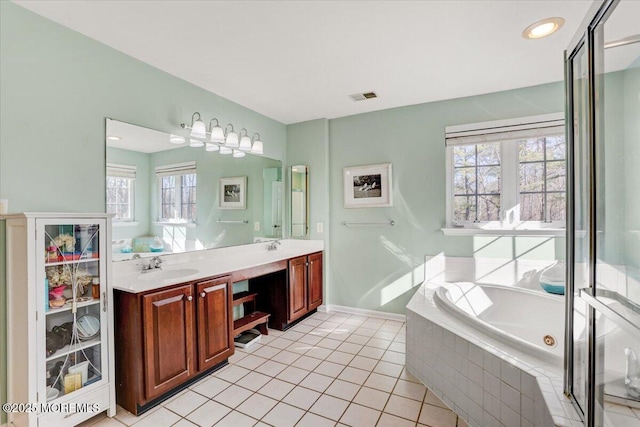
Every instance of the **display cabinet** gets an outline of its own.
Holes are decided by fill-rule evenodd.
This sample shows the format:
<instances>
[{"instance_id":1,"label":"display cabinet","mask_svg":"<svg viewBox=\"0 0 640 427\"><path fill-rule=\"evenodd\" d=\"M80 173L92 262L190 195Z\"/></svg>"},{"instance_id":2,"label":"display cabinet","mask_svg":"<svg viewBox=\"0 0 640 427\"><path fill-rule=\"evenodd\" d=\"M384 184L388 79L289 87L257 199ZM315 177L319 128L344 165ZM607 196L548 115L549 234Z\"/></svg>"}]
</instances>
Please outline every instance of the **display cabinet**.
<instances>
[{"instance_id":1,"label":"display cabinet","mask_svg":"<svg viewBox=\"0 0 640 427\"><path fill-rule=\"evenodd\" d=\"M110 267L110 216L106 214L64 214L27 213L5 216L6 224L8 369L7 401L11 403L28 405L7 413L9 424L17 426L73 426L106 410L109 416L115 415L115 392L111 375L112 369L113 330L111 325L110 292L107 285Z\"/></svg>"}]
</instances>

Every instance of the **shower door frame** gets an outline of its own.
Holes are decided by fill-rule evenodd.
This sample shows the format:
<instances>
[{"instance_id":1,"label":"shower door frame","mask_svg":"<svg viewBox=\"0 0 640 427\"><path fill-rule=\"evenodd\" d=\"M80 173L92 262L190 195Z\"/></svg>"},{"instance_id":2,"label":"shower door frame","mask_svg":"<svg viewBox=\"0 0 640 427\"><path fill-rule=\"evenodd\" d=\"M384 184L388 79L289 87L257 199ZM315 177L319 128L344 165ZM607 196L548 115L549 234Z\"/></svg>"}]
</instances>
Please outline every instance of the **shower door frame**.
<instances>
[{"instance_id":1,"label":"shower door frame","mask_svg":"<svg viewBox=\"0 0 640 427\"><path fill-rule=\"evenodd\" d=\"M604 0L599 3L595 1L565 53L566 128L567 154L567 238L566 242L567 264L567 275L565 303L565 341L564 392L572 401L573 405L587 427L596 427L596 405L597 401L596 376L598 371L596 352L596 329L595 325L597 297L596 269L597 219L596 201L597 197L597 151L599 142L596 137L599 123L596 123L596 77L598 73L596 61L596 49L604 51L602 40L596 40L595 31L614 11L620 0ZM575 221L576 195L575 190L576 144L573 124L575 119L574 98L573 61L584 46L586 48L587 60L587 129L586 148L588 155L584 166L588 167L587 183L588 187L587 209L588 263L587 288L580 289L581 299L587 303L587 358L584 395L586 400L583 408L574 395L574 301L577 296L575 286L575 240L576 234Z\"/></svg>"}]
</instances>

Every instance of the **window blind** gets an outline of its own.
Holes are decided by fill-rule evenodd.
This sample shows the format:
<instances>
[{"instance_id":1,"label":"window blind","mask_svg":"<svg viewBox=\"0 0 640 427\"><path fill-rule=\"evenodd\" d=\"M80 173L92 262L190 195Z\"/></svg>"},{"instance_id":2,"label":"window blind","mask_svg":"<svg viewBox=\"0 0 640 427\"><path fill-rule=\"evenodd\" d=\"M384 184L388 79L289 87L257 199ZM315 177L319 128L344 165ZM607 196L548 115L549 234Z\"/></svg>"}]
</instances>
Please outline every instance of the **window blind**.
<instances>
[{"instance_id":1,"label":"window blind","mask_svg":"<svg viewBox=\"0 0 640 427\"><path fill-rule=\"evenodd\" d=\"M130 165L111 163L107 163L106 170L106 175L112 177L135 179L136 175L137 167L134 165Z\"/></svg>"},{"instance_id":2,"label":"window blind","mask_svg":"<svg viewBox=\"0 0 640 427\"><path fill-rule=\"evenodd\" d=\"M447 127L445 130L445 146L455 146L488 143L494 143L512 140L520 140L546 137L556 135L564 135L565 130L563 113L552 114L516 119L505 120Z\"/></svg>"},{"instance_id":3,"label":"window blind","mask_svg":"<svg viewBox=\"0 0 640 427\"><path fill-rule=\"evenodd\" d=\"M190 162L187 162L169 165L164 165L155 167L155 173L156 177L172 176L176 175L195 174L196 172L196 164L195 160Z\"/></svg>"}]
</instances>

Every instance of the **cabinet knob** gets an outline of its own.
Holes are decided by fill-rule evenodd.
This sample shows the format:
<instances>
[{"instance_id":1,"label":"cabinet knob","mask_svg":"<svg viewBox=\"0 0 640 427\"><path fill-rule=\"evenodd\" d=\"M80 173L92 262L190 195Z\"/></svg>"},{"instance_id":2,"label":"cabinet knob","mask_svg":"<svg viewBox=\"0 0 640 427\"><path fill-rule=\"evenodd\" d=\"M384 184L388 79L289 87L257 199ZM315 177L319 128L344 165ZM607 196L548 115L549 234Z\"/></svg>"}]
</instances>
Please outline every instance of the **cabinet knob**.
<instances>
[{"instance_id":1,"label":"cabinet knob","mask_svg":"<svg viewBox=\"0 0 640 427\"><path fill-rule=\"evenodd\" d=\"M201 292L200 295L203 299L206 295L206 293L205 292Z\"/></svg>"},{"instance_id":2,"label":"cabinet knob","mask_svg":"<svg viewBox=\"0 0 640 427\"><path fill-rule=\"evenodd\" d=\"M189 295L188 297L187 295L187 300L190 301L194 300L193 299L193 296Z\"/></svg>"},{"instance_id":3,"label":"cabinet knob","mask_svg":"<svg viewBox=\"0 0 640 427\"><path fill-rule=\"evenodd\" d=\"M305 265L308 266L309 264L310 263L306 262Z\"/></svg>"}]
</instances>

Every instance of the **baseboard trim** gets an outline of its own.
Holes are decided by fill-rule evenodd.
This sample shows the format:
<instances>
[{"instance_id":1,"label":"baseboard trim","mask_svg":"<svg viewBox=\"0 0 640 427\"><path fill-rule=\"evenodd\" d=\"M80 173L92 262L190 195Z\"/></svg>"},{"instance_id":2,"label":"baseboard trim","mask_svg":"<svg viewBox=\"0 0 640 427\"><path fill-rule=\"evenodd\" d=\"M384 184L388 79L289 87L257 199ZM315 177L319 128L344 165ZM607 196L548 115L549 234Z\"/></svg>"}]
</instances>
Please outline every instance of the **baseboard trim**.
<instances>
[{"instance_id":1,"label":"baseboard trim","mask_svg":"<svg viewBox=\"0 0 640 427\"><path fill-rule=\"evenodd\" d=\"M384 319L402 322L406 322L406 316L401 314L383 312L374 310L363 309L345 306L336 305L330 304L324 305L324 304L318 307L318 311L330 313L331 312L340 312L350 314L359 315Z\"/></svg>"}]
</instances>

